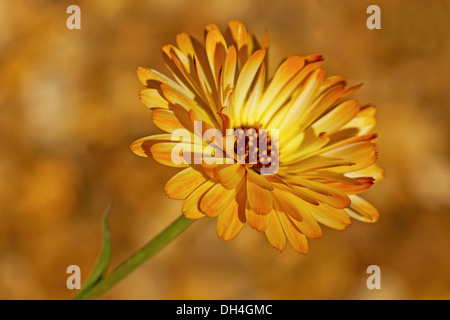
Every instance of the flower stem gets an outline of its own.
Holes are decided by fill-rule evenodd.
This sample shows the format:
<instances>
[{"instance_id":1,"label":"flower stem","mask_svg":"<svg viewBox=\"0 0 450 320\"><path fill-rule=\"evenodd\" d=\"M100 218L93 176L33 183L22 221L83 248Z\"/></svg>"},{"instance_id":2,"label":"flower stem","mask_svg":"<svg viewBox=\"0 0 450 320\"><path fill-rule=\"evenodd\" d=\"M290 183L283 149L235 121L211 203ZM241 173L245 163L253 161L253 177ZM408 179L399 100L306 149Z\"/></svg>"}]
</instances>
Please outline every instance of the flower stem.
<instances>
[{"instance_id":1,"label":"flower stem","mask_svg":"<svg viewBox=\"0 0 450 320\"><path fill-rule=\"evenodd\" d=\"M115 269L109 274L88 290L77 296L75 299L80 300L92 300L100 297L111 289L115 285L141 265L156 254L190 225L194 220L187 219L182 214L180 217L133 255Z\"/></svg>"}]
</instances>

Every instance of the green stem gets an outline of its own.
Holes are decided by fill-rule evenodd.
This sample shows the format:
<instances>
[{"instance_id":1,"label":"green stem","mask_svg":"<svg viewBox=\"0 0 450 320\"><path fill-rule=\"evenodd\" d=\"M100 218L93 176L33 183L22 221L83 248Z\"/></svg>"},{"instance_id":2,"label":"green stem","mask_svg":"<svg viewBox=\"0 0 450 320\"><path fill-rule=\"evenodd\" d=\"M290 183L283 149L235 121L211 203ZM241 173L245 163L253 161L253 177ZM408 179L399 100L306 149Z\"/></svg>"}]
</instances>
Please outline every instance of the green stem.
<instances>
[{"instance_id":1,"label":"green stem","mask_svg":"<svg viewBox=\"0 0 450 320\"><path fill-rule=\"evenodd\" d=\"M77 296L75 299L80 300L92 300L100 297L111 289L115 285L141 265L156 254L190 225L194 220L187 219L182 214L180 217L148 243L128 259L121 264L109 274L88 290Z\"/></svg>"}]
</instances>

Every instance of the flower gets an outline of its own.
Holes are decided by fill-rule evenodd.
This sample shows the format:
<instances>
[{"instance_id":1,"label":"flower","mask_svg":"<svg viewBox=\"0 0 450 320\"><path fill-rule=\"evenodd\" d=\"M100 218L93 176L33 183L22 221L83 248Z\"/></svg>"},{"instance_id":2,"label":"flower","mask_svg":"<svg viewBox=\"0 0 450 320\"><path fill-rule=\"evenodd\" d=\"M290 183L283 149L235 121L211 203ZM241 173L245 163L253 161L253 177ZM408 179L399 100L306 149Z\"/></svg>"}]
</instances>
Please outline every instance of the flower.
<instances>
[{"instance_id":1,"label":"flower","mask_svg":"<svg viewBox=\"0 0 450 320\"><path fill-rule=\"evenodd\" d=\"M167 45L163 47L163 58L173 78L166 76L153 69L138 67L139 80L147 87L140 92L140 100L152 110L153 123L167 133L142 138L130 144L132 151L141 156L151 156L163 165L184 168L166 183L165 192L170 198L184 200L182 211L186 218L217 217L217 236L226 241L234 239L246 223L266 235L270 244L280 251L284 250L287 239L296 251L305 255L308 251L307 238L320 238L322 233L320 224L340 230L351 224L350 217L367 222L376 222L380 214L371 204L358 195L383 178L383 171L376 163L377 157L376 134L372 133L375 123L375 106L360 106L356 100L346 99L361 86L347 87L346 78L335 76L325 77L325 71L320 68L321 55L291 56L283 61L269 81L267 73L267 54L269 43L266 32L262 46L246 29L241 21L231 21L224 36L215 24L206 25L204 44L183 32L176 37L177 46ZM248 134L242 149L234 139L234 151L244 151L244 163L237 161L216 163L173 161L174 150L182 144L190 146L187 142L173 139L173 134L181 129L187 131L191 138L204 135L212 128L226 135L226 129L241 129L240 134ZM265 140L269 150L250 164L250 145L257 151L263 139L257 134L259 129L278 130L278 139L271 135ZM223 140L216 137L213 155L225 158L230 150L223 148ZM206 152L207 142L194 142L194 149L187 148L189 156ZM261 170L267 167L267 160L278 169L271 174L262 174ZM202 125L200 132L196 129L196 122Z\"/></svg>"}]
</instances>

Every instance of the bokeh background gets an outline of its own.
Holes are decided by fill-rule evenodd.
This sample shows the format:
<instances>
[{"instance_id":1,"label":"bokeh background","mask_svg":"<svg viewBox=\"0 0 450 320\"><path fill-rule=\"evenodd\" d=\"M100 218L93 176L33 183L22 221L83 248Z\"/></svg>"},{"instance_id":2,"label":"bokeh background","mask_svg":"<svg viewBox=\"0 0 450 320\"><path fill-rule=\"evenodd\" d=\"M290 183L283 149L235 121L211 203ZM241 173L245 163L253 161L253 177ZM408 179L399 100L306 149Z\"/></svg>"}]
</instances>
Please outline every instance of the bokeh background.
<instances>
[{"instance_id":1,"label":"bokeh background","mask_svg":"<svg viewBox=\"0 0 450 320\"><path fill-rule=\"evenodd\" d=\"M378 108L379 162L386 170L387 178L366 193L366 198L376 205L382 216L377 224L366 224L356 221L344 232L325 228L322 239L309 241L310 253L306 256L297 254L289 246L282 254L271 248L263 235L246 226L235 240L226 244L215 236L215 219L206 218L198 221L154 258L128 277L103 298L112 299L450 299L450 151L449 147L450 79L450 1L377 1L294 0L286 1L244 0L85 1L1 0L0 5L0 299L71 299L76 293L66 288L66 267L73 264L80 265L84 281L92 269L101 247L101 220L104 209L112 202L111 229L113 240L113 268L180 215L181 201L167 199L163 191L164 184L177 170L134 155L127 146L136 138L160 132L152 123L150 111L138 100L139 83L135 71L139 64L165 72L160 48L167 43L174 43L176 34L184 30L202 40L204 24L214 22L224 29L229 20L240 19L261 39L266 28L271 38L270 65L271 71L286 55L320 53L326 58L323 64L329 75L348 75L350 84L365 83L354 96L362 103L374 103ZM381 7L382 30L368 30L366 9L372 3ZM373 263L381 268L382 290L368 290L366 268ZM68 30L66 9L72 3L81 7L81 30Z\"/></svg>"}]
</instances>

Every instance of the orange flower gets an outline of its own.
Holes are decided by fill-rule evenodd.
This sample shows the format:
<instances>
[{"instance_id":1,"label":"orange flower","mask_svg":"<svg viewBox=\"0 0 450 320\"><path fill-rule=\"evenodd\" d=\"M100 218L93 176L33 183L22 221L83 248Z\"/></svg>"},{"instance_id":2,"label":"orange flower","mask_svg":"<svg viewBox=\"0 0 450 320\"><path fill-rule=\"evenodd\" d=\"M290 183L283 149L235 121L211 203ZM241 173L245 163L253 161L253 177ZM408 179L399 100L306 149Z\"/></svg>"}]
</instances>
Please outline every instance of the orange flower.
<instances>
[{"instance_id":1,"label":"orange flower","mask_svg":"<svg viewBox=\"0 0 450 320\"><path fill-rule=\"evenodd\" d=\"M266 34L262 47L241 22L231 20L224 36L214 24L206 25L204 45L184 32L176 37L177 46L167 45L163 47L163 55L172 79L152 69L138 67L138 78L147 87L140 92L142 102L152 109L153 122L166 133L142 138L131 144L132 151L141 156L150 156L164 165L185 168L166 182L165 191L170 198L184 200L182 211L186 218L217 217L217 236L226 241L234 239L246 223L255 229L265 233L270 244L280 251L284 250L287 238L296 251L306 254L308 250L307 238L319 238L322 234L319 223L335 229L343 229L351 223L350 217L367 222L376 222L379 215L376 209L359 195L383 178L383 170L376 164L377 152L373 130L375 123L375 106L360 106L357 101L346 98L360 87L348 88L345 77L327 77L320 67L321 55L291 56L283 61L269 81L266 68L267 62L268 38ZM210 164L189 161L173 162L173 149L186 142L173 139L173 134L183 128L193 140L199 136L204 137L208 129L217 129L226 136L226 129L242 129L241 134L248 134L244 144L245 163L239 162L235 155L231 164L225 160L230 150L224 148L223 140L216 138L214 155L224 161ZM255 161L249 161L252 146L257 151L263 139L257 133L259 129L278 130L278 139L270 136L264 141L269 149ZM199 151L204 154L209 142L203 139L192 149L186 148L194 154ZM276 165L277 171L272 174L261 174L268 165ZM232 140L234 151L239 151L237 140ZM201 132L195 131L195 124L201 122Z\"/></svg>"}]
</instances>

